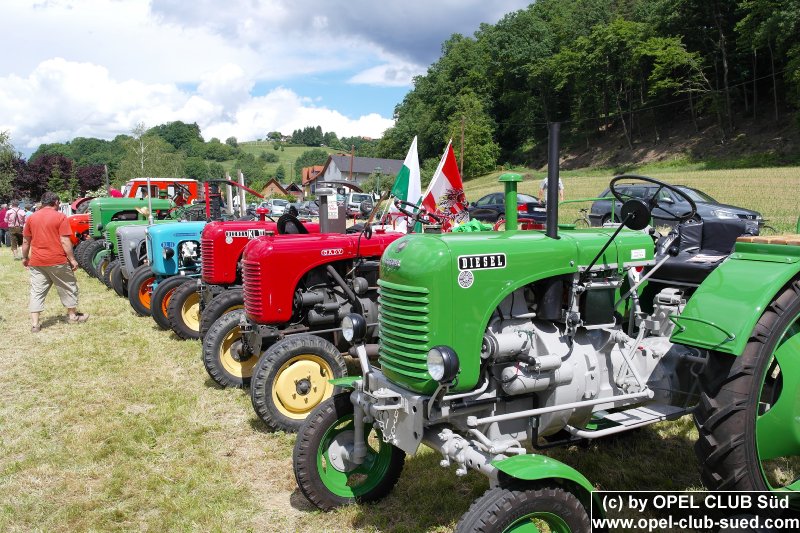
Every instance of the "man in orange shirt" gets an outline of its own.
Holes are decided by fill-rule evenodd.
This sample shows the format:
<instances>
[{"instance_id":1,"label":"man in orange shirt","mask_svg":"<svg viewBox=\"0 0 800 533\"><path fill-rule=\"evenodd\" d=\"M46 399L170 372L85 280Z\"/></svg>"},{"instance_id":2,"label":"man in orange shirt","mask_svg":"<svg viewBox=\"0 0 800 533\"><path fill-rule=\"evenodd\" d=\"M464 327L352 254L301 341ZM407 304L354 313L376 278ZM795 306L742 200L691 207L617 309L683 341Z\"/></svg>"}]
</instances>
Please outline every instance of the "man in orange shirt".
<instances>
[{"instance_id":1,"label":"man in orange shirt","mask_svg":"<svg viewBox=\"0 0 800 533\"><path fill-rule=\"evenodd\" d=\"M31 281L30 298L31 332L36 333L40 331L40 314L44 307L45 298L51 287L55 285L62 303L67 309L69 323L84 323L88 318L88 314L77 313L78 287L74 272L79 266L74 256L70 236L71 230L66 216L58 210L60 199L54 192L46 192L41 199L42 208L38 210L26 220L23 233L22 257L24 266L29 268Z\"/></svg>"}]
</instances>

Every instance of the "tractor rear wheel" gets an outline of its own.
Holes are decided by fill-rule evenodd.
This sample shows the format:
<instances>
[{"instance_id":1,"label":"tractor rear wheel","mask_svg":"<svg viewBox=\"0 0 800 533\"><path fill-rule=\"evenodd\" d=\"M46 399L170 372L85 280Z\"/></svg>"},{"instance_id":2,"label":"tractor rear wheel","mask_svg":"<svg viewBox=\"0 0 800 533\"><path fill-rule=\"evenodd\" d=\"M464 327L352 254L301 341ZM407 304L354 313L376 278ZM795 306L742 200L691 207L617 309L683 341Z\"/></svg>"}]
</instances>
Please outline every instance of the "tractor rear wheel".
<instances>
[{"instance_id":1,"label":"tractor rear wheel","mask_svg":"<svg viewBox=\"0 0 800 533\"><path fill-rule=\"evenodd\" d=\"M200 326L200 338L205 338L211 326L223 315L235 310L244 308L243 295L243 290L240 288L231 288L223 291L212 299L210 303L202 310Z\"/></svg>"},{"instance_id":2,"label":"tractor rear wheel","mask_svg":"<svg viewBox=\"0 0 800 533\"><path fill-rule=\"evenodd\" d=\"M714 490L750 491L773 490L800 491L800 352L800 281L796 280L771 302L757 323L743 352L739 357L713 352L701 378L702 396L693 416L700 434L694 450L702 466L701 477L707 487Z\"/></svg>"},{"instance_id":3,"label":"tractor rear wheel","mask_svg":"<svg viewBox=\"0 0 800 533\"><path fill-rule=\"evenodd\" d=\"M261 354L260 350L256 353L246 352L241 341L240 321L245 312L242 308L225 314L213 323L203 341L203 363L210 377L219 385L226 388L242 388L249 385L253 369Z\"/></svg>"},{"instance_id":4,"label":"tractor rear wheel","mask_svg":"<svg viewBox=\"0 0 800 533\"><path fill-rule=\"evenodd\" d=\"M463 515L456 527L456 533L470 533L474 532L491 533L538 531L548 531L562 533L591 531L590 520L586 509L574 494L558 486L526 487L522 485L513 485L508 487L497 487L488 490L470 506L469 510Z\"/></svg>"},{"instance_id":5,"label":"tractor rear wheel","mask_svg":"<svg viewBox=\"0 0 800 533\"><path fill-rule=\"evenodd\" d=\"M252 405L257 414L270 428L290 432L296 432L311 411L322 402L340 391L328 381L347 375L346 363L343 357L333 344L317 336L311 335L294 335L273 344L261 357L253 370L250 389Z\"/></svg>"},{"instance_id":6,"label":"tractor rear wheel","mask_svg":"<svg viewBox=\"0 0 800 533\"><path fill-rule=\"evenodd\" d=\"M82 256L83 260L82 267L90 276L97 277L95 269L95 258L99 253L105 249L105 241L101 239L102 240L92 240L84 247Z\"/></svg>"},{"instance_id":7,"label":"tractor rear wheel","mask_svg":"<svg viewBox=\"0 0 800 533\"><path fill-rule=\"evenodd\" d=\"M329 398L310 414L299 430L293 453L293 469L298 486L306 498L319 508L326 511L354 502L371 502L379 500L389 494L399 479L405 460L405 452L383 440L380 431L369 424L363 425L367 448L367 454L362 464L356 465L345 459L340 452L354 447L354 409L350 399L350 393L342 393Z\"/></svg>"},{"instance_id":8,"label":"tractor rear wheel","mask_svg":"<svg viewBox=\"0 0 800 533\"><path fill-rule=\"evenodd\" d=\"M144 264L139 266L133 273L128 281L128 297L132 307L137 314L141 316L150 316L151 312L150 309L153 286L155 278L149 264Z\"/></svg>"},{"instance_id":9,"label":"tractor rear wheel","mask_svg":"<svg viewBox=\"0 0 800 533\"><path fill-rule=\"evenodd\" d=\"M122 271L122 265L118 262L111 270L110 277L111 285L115 292L121 297L128 298L127 281L123 276Z\"/></svg>"},{"instance_id":10,"label":"tractor rear wheel","mask_svg":"<svg viewBox=\"0 0 800 533\"><path fill-rule=\"evenodd\" d=\"M151 315L156 323L161 329L168 330L171 326L167 315L168 311L168 307L172 296L177 288L181 285L186 282L186 278L179 276L172 276L172 277L162 280L153 291L151 298L151 306L150 304Z\"/></svg>"},{"instance_id":11,"label":"tractor rear wheel","mask_svg":"<svg viewBox=\"0 0 800 533\"><path fill-rule=\"evenodd\" d=\"M183 339L199 339L200 335L200 303L201 299L199 283L196 279L190 279L182 278L186 281L176 288L169 300L169 305L167 311L167 317L169 322L169 326L176 335Z\"/></svg>"}]
</instances>

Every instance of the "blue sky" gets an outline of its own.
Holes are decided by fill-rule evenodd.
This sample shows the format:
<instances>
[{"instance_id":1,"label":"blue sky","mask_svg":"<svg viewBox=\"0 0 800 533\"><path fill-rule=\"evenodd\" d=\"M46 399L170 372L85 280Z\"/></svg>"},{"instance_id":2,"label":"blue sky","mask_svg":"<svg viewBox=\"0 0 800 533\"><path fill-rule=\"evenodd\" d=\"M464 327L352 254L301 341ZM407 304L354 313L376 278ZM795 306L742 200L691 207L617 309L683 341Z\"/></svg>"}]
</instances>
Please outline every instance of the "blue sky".
<instances>
[{"instance_id":1,"label":"blue sky","mask_svg":"<svg viewBox=\"0 0 800 533\"><path fill-rule=\"evenodd\" d=\"M79 136L106 138L129 132L139 123L151 126L175 120L198 123L205 138L252 140L276 130L286 133L312 125L345 136L379 137L392 123L392 111L410 89L413 75L422 74L439 55L442 42L455 32L470 36L482 22L494 23L507 13L526 7L527 2L516 0L440 0L436 2L416 0L377 2L362 0L94 0L4 0L0 5L0 33L13 49L0 56L0 131L8 131L16 148L28 154L45 142L63 142Z\"/></svg>"}]
</instances>

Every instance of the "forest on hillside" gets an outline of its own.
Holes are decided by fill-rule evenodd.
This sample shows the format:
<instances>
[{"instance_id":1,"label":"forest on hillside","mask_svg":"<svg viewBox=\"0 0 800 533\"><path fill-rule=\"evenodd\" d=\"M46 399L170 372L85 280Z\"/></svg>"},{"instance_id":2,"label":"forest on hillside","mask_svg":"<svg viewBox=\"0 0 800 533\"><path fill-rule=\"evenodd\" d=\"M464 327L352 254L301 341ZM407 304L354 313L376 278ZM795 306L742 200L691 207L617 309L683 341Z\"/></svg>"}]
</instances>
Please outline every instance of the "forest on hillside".
<instances>
[{"instance_id":1,"label":"forest on hillside","mask_svg":"<svg viewBox=\"0 0 800 533\"><path fill-rule=\"evenodd\" d=\"M495 25L482 25L473 37L454 35L443 44L441 58L430 66L426 74L415 79L414 88L395 109L396 125L385 133L378 147L383 157L402 157L414 135L418 136L420 159L438 158L443 146L451 137L458 155L463 131L464 142L464 173L467 178L485 173L505 162L531 164L546 141L547 122L562 121L563 142L589 145L609 136L620 136L630 149L638 139L658 141L661 127L679 121L691 124L695 131L712 123L720 143L736 134L738 117L779 117L800 107L800 0L538 0L526 9L509 14Z\"/></svg>"}]
</instances>

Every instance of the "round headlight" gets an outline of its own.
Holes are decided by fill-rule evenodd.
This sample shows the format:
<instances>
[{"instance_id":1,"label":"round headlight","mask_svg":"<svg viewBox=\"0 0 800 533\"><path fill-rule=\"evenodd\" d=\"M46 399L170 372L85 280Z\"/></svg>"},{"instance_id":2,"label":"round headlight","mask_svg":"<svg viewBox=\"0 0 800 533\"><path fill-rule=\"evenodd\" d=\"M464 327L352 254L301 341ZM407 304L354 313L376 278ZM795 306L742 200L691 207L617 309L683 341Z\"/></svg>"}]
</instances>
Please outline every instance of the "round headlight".
<instances>
[{"instance_id":1,"label":"round headlight","mask_svg":"<svg viewBox=\"0 0 800 533\"><path fill-rule=\"evenodd\" d=\"M343 337L349 342L354 343L360 342L366 335L366 320L361 315L354 313L350 313L343 318L341 324Z\"/></svg>"},{"instance_id":2,"label":"round headlight","mask_svg":"<svg viewBox=\"0 0 800 533\"><path fill-rule=\"evenodd\" d=\"M448 383L453 381L457 375L459 370L459 363L457 355L453 349L447 346L435 346L427 353L427 368L428 372L433 379L441 383Z\"/></svg>"},{"instance_id":3,"label":"round headlight","mask_svg":"<svg viewBox=\"0 0 800 533\"><path fill-rule=\"evenodd\" d=\"M169 260L173 257L175 253L174 249L169 247L166 247L162 249L162 255L164 259L165 260Z\"/></svg>"}]
</instances>

